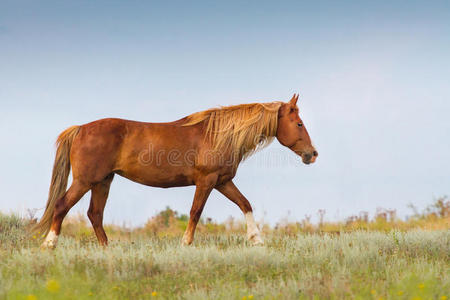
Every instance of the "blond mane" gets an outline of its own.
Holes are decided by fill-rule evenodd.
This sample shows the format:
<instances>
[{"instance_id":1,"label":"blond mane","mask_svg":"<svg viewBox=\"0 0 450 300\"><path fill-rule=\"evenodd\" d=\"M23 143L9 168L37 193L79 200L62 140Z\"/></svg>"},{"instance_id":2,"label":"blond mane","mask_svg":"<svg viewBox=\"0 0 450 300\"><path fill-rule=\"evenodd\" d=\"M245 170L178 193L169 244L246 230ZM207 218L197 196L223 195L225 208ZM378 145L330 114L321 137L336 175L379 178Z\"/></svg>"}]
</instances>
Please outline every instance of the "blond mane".
<instances>
[{"instance_id":1,"label":"blond mane","mask_svg":"<svg viewBox=\"0 0 450 300\"><path fill-rule=\"evenodd\" d=\"M205 137L209 137L212 142L214 150L222 151L227 150L231 150L233 154L237 155L242 159L244 159L258 150L271 143L276 133L278 124L278 110L283 102L273 102L269 103L259 103L245 104L215 108L195 113L188 116L186 122L182 126L190 126L205 121L206 128Z\"/></svg>"}]
</instances>

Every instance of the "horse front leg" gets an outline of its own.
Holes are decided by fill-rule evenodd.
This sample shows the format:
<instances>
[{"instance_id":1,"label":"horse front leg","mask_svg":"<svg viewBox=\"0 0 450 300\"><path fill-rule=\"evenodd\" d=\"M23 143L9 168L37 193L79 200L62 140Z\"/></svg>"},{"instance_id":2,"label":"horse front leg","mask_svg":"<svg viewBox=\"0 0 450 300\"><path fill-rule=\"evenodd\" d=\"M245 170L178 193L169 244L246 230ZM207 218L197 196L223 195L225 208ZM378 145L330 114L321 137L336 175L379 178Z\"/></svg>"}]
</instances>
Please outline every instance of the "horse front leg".
<instances>
[{"instance_id":1,"label":"horse front leg","mask_svg":"<svg viewBox=\"0 0 450 300\"><path fill-rule=\"evenodd\" d=\"M182 245L190 245L193 241L195 229L197 225L206 202L217 180L217 176L208 176L196 183L196 189L193 202L190 213L190 217L187 228L183 236L182 241Z\"/></svg>"},{"instance_id":2,"label":"horse front leg","mask_svg":"<svg viewBox=\"0 0 450 300\"><path fill-rule=\"evenodd\" d=\"M263 243L260 233L253 216L251 204L249 202L242 194L234 184L231 180L215 188L230 200L240 207L242 212L244 213L247 225L247 239L255 245L262 245Z\"/></svg>"}]
</instances>

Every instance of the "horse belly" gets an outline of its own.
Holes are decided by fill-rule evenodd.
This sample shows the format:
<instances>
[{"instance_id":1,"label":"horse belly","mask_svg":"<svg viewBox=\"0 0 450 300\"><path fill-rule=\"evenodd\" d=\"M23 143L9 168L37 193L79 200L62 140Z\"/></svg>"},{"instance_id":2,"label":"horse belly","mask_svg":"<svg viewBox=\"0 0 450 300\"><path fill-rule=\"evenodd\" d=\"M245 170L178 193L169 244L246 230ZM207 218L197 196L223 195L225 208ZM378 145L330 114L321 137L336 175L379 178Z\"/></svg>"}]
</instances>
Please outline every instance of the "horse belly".
<instances>
[{"instance_id":1,"label":"horse belly","mask_svg":"<svg viewBox=\"0 0 450 300\"><path fill-rule=\"evenodd\" d=\"M194 164L196 158L195 153L196 146L190 129L186 127L181 127L158 124L152 124L144 125L132 123L128 127L127 136L123 142L114 172L122 176L131 180L145 185L157 187L172 187L193 185Z\"/></svg>"},{"instance_id":2,"label":"horse belly","mask_svg":"<svg viewBox=\"0 0 450 300\"><path fill-rule=\"evenodd\" d=\"M135 182L143 184L148 186L165 188L174 187L186 186L193 185L194 181L185 169L181 168L174 168L147 166L146 167L142 166L143 167L131 168L127 168L123 170L118 170L114 172L117 174Z\"/></svg>"}]
</instances>

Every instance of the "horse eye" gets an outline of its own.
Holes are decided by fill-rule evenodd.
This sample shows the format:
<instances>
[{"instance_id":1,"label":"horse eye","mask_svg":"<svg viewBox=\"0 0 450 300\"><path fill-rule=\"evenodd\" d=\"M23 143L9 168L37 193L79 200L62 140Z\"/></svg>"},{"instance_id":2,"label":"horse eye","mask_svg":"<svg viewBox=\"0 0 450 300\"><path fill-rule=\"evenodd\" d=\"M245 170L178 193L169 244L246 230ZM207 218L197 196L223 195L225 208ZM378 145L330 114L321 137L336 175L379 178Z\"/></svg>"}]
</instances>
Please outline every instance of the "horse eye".
<instances>
[{"instance_id":1,"label":"horse eye","mask_svg":"<svg viewBox=\"0 0 450 300\"><path fill-rule=\"evenodd\" d=\"M301 123L296 124L299 126L297 127L302 127L304 125Z\"/></svg>"}]
</instances>

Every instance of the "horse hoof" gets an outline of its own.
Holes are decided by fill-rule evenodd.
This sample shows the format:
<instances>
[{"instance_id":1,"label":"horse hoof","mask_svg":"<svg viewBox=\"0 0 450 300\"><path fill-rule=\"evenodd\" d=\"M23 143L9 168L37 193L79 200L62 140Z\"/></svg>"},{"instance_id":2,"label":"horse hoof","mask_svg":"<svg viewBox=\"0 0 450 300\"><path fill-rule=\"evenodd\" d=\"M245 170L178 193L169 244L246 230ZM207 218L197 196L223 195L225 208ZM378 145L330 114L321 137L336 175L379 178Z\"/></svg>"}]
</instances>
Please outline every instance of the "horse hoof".
<instances>
[{"instance_id":1,"label":"horse hoof","mask_svg":"<svg viewBox=\"0 0 450 300\"><path fill-rule=\"evenodd\" d=\"M183 237L181 241L181 245L184 246L190 246L192 243L192 239L190 242L187 238Z\"/></svg>"},{"instance_id":2,"label":"horse hoof","mask_svg":"<svg viewBox=\"0 0 450 300\"><path fill-rule=\"evenodd\" d=\"M264 244L265 243L261 240L257 241L255 241L253 242L253 246L263 246Z\"/></svg>"},{"instance_id":3,"label":"horse hoof","mask_svg":"<svg viewBox=\"0 0 450 300\"><path fill-rule=\"evenodd\" d=\"M260 246L264 245L264 243L261 237L257 235L255 236L251 236L253 237L249 238L249 242L254 246Z\"/></svg>"},{"instance_id":4,"label":"horse hoof","mask_svg":"<svg viewBox=\"0 0 450 300\"><path fill-rule=\"evenodd\" d=\"M261 240L257 241L253 241L252 244L254 246L263 246L264 244L265 243Z\"/></svg>"},{"instance_id":5,"label":"horse hoof","mask_svg":"<svg viewBox=\"0 0 450 300\"><path fill-rule=\"evenodd\" d=\"M44 251L47 250L54 250L56 247L56 245L52 243L43 243L40 247L40 249Z\"/></svg>"}]
</instances>

